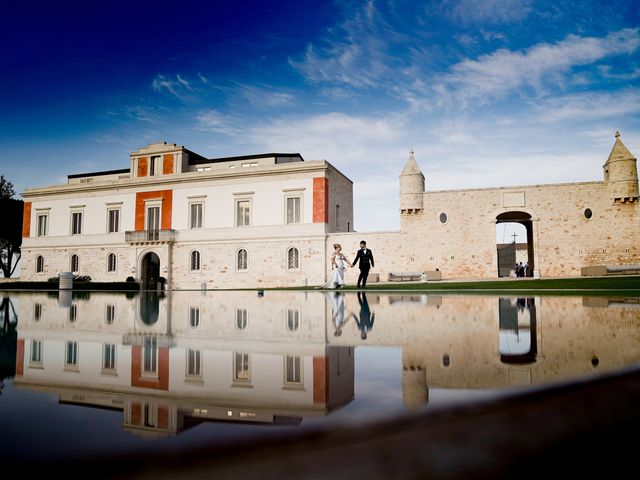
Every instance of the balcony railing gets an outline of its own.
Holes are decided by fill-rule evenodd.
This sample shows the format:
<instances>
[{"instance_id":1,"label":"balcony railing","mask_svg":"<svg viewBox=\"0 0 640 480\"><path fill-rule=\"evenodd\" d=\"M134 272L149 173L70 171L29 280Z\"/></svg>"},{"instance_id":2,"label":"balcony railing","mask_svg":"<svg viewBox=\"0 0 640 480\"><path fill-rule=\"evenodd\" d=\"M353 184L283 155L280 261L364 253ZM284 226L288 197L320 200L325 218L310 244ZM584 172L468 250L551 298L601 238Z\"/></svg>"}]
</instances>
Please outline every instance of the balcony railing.
<instances>
[{"instance_id":1,"label":"balcony railing","mask_svg":"<svg viewBox=\"0 0 640 480\"><path fill-rule=\"evenodd\" d=\"M154 230L132 231L125 231L125 242L132 244L164 243L173 243L175 235L175 230L165 229L167 230Z\"/></svg>"}]
</instances>

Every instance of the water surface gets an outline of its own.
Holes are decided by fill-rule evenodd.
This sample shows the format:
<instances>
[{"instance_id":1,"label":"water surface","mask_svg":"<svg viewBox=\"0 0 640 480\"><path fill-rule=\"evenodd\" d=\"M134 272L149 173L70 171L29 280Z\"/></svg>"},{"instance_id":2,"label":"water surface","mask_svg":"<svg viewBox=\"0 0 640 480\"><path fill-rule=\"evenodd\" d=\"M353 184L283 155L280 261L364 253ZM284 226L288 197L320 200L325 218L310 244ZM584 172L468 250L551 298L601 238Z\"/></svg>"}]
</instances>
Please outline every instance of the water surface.
<instances>
[{"instance_id":1,"label":"water surface","mask_svg":"<svg viewBox=\"0 0 640 480\"><path fill-rule=\"evenodd\" d=\"M1 457L11 460L69 458L98 454L172 451L207 444L226 444L319 428L358 424L470 402L489 401L497 396L603 374L635 365L640 361L640 299L593 297L518 297L338 292L264 291L142 293L54 292L2 292L3 329L0 339L0 363L3 388L0 397Z\"/></svg>"}]
</instances>

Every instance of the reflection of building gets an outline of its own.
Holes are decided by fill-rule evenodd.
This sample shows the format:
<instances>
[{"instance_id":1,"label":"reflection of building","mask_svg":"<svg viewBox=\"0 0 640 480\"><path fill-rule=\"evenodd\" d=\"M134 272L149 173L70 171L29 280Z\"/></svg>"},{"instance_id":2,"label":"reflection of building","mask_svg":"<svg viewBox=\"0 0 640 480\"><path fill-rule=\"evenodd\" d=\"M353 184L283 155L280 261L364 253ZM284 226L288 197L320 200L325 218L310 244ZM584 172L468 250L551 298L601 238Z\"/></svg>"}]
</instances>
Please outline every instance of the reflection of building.
<instances>
[{"instance_id":1,"label":"reflection of building","mask_svg":"<svg viewBox=\"0 0 640 480\"><path fill-rule=\"evenodd\" d=\"M357 322L363 306L355 293L344 293L340 303L318 292L271 291L260 297L254 292L170 292L163 296L94 293L74 297L69 307L59 303L56 294L20 293L16 385L58 392L64 401L121 408L129 428L155 434L172 434L205 419L263 422L296 422L305 416L323 415L351 401L354 394L354 347L379 346L402 347L402 395L406 407L418 407L428 402L430 389L492 389L553 382L619 369L640 361L640 320L637 301L596 301L576 297L499 298L494 296L448 296L367 294L368 311L376 317L364 339ZM344 309L340 336L335 336L335 307ZM141 312L154 312L149 321ZM146 301L156 305L142 308Z\"/></svg>"},{"instance_id":2,"label":"reflection of building","mask_svg":"<svg viewBox=\"0 0 640 480\"><path fill-rule=\"evenodd\" d=\"M131 153L129 169L70 175L67 184L25 190L22 195L25 200L21 279L38 281L67 270L89 275L100 281L122 281L132 275L146 287L153 289L165 279L169 288L220 288L316 285L323 284L331 268L327 259L333 243L342 243L345 255L352 255L363 237L376 254L375 269L383 280L392 272L421 272L439 269L443 278L493 278L507 275L516 261L526 263L534 277L580 276L582 266L640 264L640 208L636 160L616 134L616 140L603 168L603 181L439 191L425 190L425 178L412 153L399 176L400 231L354 233L352 182L325 160L305 162L299 154L270 154L214 159L207 159L175 144L155 143ZM527 233L519 254L497 247L495 226L500 223L520 223Z\"/></svg>"},{"instance_id":3,"label":"reflection of building","mask_svg":"<svg viewBox=\"0 0 640 480\"><path fill-rule=\"evenodd\" d=\"M262 298L229 291L223 298L191 293L183 296L161 296L93 294L73 299L69 307L60 306L54 295L26 294L22 296L15 385L58 393L62 402L123 410L125 428L137 433L156 436L171 435L204 421L218 420L275 424L300 422L304 417L323 415L350 402L354 393L354 356L352 347L330 346L325 342L324 307L322 298L307 302L304 297L285 293L269 295L281 298L266 308ZM142 317L152 311L151 321Z\"/></svg>"}]
</instances>

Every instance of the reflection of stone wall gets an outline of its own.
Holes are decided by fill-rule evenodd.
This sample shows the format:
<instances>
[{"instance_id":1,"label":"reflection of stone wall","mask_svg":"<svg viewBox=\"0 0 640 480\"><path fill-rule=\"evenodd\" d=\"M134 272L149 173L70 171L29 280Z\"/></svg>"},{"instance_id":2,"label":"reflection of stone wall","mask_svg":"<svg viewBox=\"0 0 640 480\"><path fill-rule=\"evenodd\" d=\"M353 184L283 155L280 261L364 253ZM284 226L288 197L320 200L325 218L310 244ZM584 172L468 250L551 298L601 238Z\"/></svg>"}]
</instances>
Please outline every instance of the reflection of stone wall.
<instances>
[{"instance_id":1,"label":"reflection of stone wall","mask_svg":"<svg viewBox=\"0 0 640 480\"><path fill-rule=\"evenodd\" d=\"M341 337L331 336L332 326L328 324L328 337L333 345L397 345L403 347L403 357L406 368L421 366L425 367L428 387L451 388L497 388L513 384L546 382L621 368L640 360L640 310L632 307L593 308L583 305L582 297L535 297L537 352L535 363L525 364L506 364L501 361L499 345L499 313L497 297L476 296L376 295L368 294L370 306L375 313L375 323L366 341L361 340L358 328L352 317L343 327ZM347 294L345 298L345 310L357 314L359 306L355 294ZM528 322L526 311L523 319Z\"/></svg>"}]
</instances>

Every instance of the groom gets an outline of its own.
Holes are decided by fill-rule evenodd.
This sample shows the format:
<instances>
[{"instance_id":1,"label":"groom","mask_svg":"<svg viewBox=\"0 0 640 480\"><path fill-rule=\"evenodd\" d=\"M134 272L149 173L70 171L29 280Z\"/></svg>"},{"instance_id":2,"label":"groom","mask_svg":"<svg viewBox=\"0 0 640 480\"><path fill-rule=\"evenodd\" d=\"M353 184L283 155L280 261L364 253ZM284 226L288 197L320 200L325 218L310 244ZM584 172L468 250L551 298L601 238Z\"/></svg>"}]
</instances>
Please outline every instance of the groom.
<instances>
[{"instance_id":1,"label":"groom","mask_svg":"<svg viewBox=\"0 0 640 480\"><path fill-rule=\"evenodd\" d=\"M366 288L366 283L370 268L374 266L374 259L371 250L366 248L366 243L364 240L360 242L360 249L357 254L356 257L352 263L352 267L359 262L360 274L358 278L357 285L358 288L362 287L363 289Z\"/></svg>"}]
</instances>

